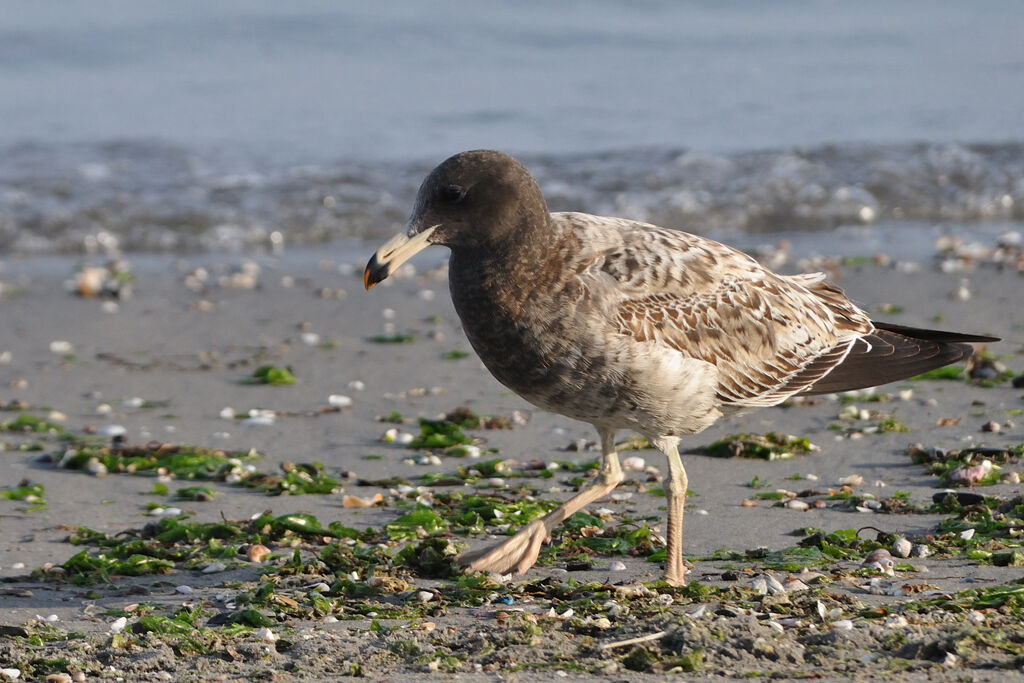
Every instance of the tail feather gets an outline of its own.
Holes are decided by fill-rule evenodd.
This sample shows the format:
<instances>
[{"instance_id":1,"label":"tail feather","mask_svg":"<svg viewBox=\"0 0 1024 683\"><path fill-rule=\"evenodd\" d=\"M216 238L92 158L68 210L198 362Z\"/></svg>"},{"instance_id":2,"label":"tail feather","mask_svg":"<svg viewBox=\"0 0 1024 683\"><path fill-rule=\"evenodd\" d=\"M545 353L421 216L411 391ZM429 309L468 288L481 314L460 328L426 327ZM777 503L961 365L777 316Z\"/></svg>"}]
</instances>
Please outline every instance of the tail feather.
<instances>
[{"instance_id":1,"label":"tail feather","mask_svg":"<svg viewBox=\"0 0 1024 683\"><path fill-rule=\"evenodd\" d=\"M853 346L843 361L802 393L809 394L833 393L876 386L906 378L969 358L974 353L971 344L1000 341L995 337L915 328L888 323L875 322L873 332L860 338Z\"/></svg>"}]
</instances>

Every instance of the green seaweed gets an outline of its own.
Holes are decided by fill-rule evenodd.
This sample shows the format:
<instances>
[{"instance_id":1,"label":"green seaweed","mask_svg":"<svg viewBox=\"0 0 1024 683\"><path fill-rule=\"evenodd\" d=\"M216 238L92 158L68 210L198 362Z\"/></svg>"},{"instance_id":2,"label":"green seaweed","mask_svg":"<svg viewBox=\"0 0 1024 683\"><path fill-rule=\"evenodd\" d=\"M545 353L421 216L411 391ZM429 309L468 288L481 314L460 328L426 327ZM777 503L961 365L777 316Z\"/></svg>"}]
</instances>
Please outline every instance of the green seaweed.
<instances>
[{"instance_id":1,"label":"green seaweed","mask_svg":"<svg viewBox=\"0 0 1024 683\"><path fill-rule=\"evenodd\" d=\"M951 365L934 369L910 378L910 381L953 380L962 380L965 376L965 367L958 365Z\"/></svg>"},{"instance_id":2,"label":"green seaweed","mask_svg":"<svg viewBox=\"0 0 1024 683\"><path fill-rule=\"evenodd\" d=\"M804 454L816 451L820 449L805 438L778 434L774 432L769 432L763 435L755 434L738 434L725 437L702 448L698 451L713 457L742 457L769 460L787 459L792 457L796 454Z\"/></svg>"},{"instance_id":3,"label":"green seaweed","mask_svg":"<svg viewBox=\"0 0 1024 683\"><path fill-rule=\"evenodd\" d=\"M256 369L247 380L242 383L255 384L280 385L291 385L296 383L296 379L291 368L271 365L265 365Z\"/></svg>"},{"instance_id":4,"label":"green seaweed","mask_svg":"<svg viewBox=\"0 0 1024 683\"><path fill-rule=\"evenodd\" d=\"M462 432L458 425L446 420L435 420L424 418L419 418L420 434L410 442L409 447L416 449L443 449L458 445L468 445L473 443L473 439Z\"/></svg>"},{"instance_id":5,"label":"green seaweed","mask_svg":"<svg viewBox=\"0 0 1024 683\"><path fill-rule=\"evenodd\" d=\"M410 334L399 334L383 335L370 336L367 340L373 343L384 344L399 344L412 343L415 339L414 335Z\"/></svg>"},{"instance_id":6,"label":"green seaweed","mask_svg":"<svg viewBox=\"0 0 1024 683\"><path fill-rule=\"evenodd\" d=\"M388 536L391 540L411 540L441 533L447 530L449 526L448 521L429 508L425 507L420 507L415 510L386 525L385 529Z\"/></svg>"},{"instance_id":7,"label":"green seaweed","mask_svg":"<svg viewBox=\"0 0 1024 683\"><path fill-rule=\"evenodd\" d=\"M31 433L44 433L56 435L62 434L66 431L63 426L32 415L22 414L11 420L0 422L0 431Z\"/></svg>"}]
</instances>

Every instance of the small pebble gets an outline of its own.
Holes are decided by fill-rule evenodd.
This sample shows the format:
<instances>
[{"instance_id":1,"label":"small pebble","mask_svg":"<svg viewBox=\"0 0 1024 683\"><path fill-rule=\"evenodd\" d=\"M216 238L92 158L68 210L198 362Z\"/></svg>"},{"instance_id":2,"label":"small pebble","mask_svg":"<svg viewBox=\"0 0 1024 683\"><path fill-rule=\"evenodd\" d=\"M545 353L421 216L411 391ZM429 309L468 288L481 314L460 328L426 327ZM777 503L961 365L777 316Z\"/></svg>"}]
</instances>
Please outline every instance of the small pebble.
<instances>
[{"instance_id":1,"label":"small pebble","mask_svg":"<svg viewBox=\"0 0 1024 683\"><path fill-rule=\"evenodd\" d=\"M175 587L175 590L177 593L186 595L191 594L194 590L192 586L186 585L180 585Z\"/></svg>"},{"instance_id":2,"label":"small pebble","mask_svg":"<svg viewBox=\"0 0 1024 683\"><path fill-rule=\"evenodd\" d=\"M796 592L805 590L809 590L810 587L803 581L794 577L788 577L783 584L786 592Z\"/></svg>"},{"instance_id":3,"label":"small pebble","mask_svg":"<svg viewBox=\"0 0 1024 683\"><path fill-rule=\"evenodd\" d=\"M646 467L646 465L644 458L637 456L631 456L624 459L622 463L624 470L641 471Z\"/></svg>"},{"instance_id":4,"label":"small pebble","mask_svg":"<svg viewBox=\"0 0 1024 683\"><path fill-rule=\"evenodd\" d=\"M999 433L1001 430L1001 426L999 422L993 421L988 421L982 425L981 430L982 432L991 433Z\"/></svg>"},{"instance_id":5,"label":"small pebble","mask_svg":"<svg viewBox=\"0 0 1024 683\"><path fill-rule=\"evenodd\" d=\"M333 407L342 408L350 407L354 404L350 397L343 395L333 394L328 397L328 404Z\"/></svg>"},{"instance_id":6,"label":"small pebble","mask_svg":"<svg viewBox=\"0 0 1024 683\"><path fill-rule=\"evenodd\" d=\"M108 473L108 469L104 463L100 462L97 458L93 457L87 461L86 470L91 474L98 477L104 476Z\"/></svg>"},{"instance_id":7,"label":"small pebble","mask_svg":"<svg viewBox=\"0 0 1024 683\"><path fill-rule=\"evenodd\" d=\"M784 507L797 510L804 511L808 510L811 506L806 502L795 498L788 500L784 503Z\"/></svg>"},{"instance_id":8,"label":"small pebble","mask_svg":"<svg viewBox=\"0 0 1024 683\"><path fill-rule=\"evenodd\" d=\"M787 592L785 588L772 574L767 574L766 577L768 591L773 595L783 595Z\"/></svg>"},{"instance_id":9,"label":"small pebble","mask_svg":"<svg viewBox=\"0 0 1024 683\"><path fill-rule=\"evenodd\" d=\"M277 637L272 630L266 627L262 627L254 631L254 636L265 643L274 643L277 639Z\"/></svg>"},{"instance_id":10,"label":"small pebble","mask_svg":"<svg viewBox=\"0 0 1024 683\"><path fill-rule=\"evenodd\" d=\"M72 676L65 672L61 672L57 673L52 673L47 675L45 679L46 683L72 683Z\"/></svg>"},{"instance_id":11,"label":"small pebble","mask_svg":"<svg viewBox=\"0 0 1024 683\"><path fill-rule=\"evenodd\" d=\"M250 562L261 563L271 552L267 546L260 544L253 544L248 547L246 554Z\"/></svg>"},{"instance_id":12,"label":"small pebble","mask_svg":"<svg viewBox=\"0 0 1024 683\"><path fill-rule=\"evenodd\" d=\"M127 430L124 426L117 424L111 424L109 425L104 425L96 430L97 435L110 438L124 436Z\"/></svg>"},{"instance_id":13,"label":"small pebble","mask_svg":"<svg viewBox=\"0 0 1024 683\"><path fill-rule=\"evenodd\" d=\"M19 679L21 675L21 671L16 668L0 668L0 675L6 680L13 681Z\"/></svg>"},{"instance_id":14,"label":"small pebble","mask_svg":"<svg viewBox=\"0 0 1024 683\"><path fill-rule=\"evenodd\" d=\"M608 570L617 572L621 571L625 571L627 568L623 562L617 560L613 561L609 564Z\"/></svg>"},{"instance_id":15,"label":"small pebble","mask_svg":"<svg viewBox=\"0 0 1024 683\"><path fill-rule=\"evenodd\" d=\"M74 348L71 342L63 340L57 340L50 342L49 347L50 352L57 355L66 355L74 353Z\"/></svg>"},{"instance_id":16,"label":"small pebble","mask_svg":"<svg viewBox=\"0 0 1024 683\"><path fill-rule=\"evenodd\" d=\"M904 558L909 558L912 548L912 543L904 537L900 537L894 542L891 550L891 554L897 557Z\"/></svg>"},{"instance_id":17,"label":"small pebble","mask_svg":"<svg viewBox=\"0 0 1024 683\"><path fill-rule=\"evenodd\" d=\"M222 572L227 568L226 564L222 562L215 562L208 565L202 569L202 573L206 574Z\"/></svg>"},{"instance_id":18,"label":"small pebble","mask_svg":"<svg viewBox=\"0 0 1024 683\"><path fill-rule=\"evenodd\" d=\"M127 624L127 617L122 616L110 624L109 628L109 632L115 634L121 633L125 628Z\"/></svg>"},{"instance_id":19,"label":"small pebble","mask_svg":"<svg viewBox=\"0 0 1024 683\"><path fill-rule=\"evenodd\" d=\"M933 552L929 546L925 544L915 544L911 551L910 557L921 559L931 556Z\"/></svg>"}]
</instances>

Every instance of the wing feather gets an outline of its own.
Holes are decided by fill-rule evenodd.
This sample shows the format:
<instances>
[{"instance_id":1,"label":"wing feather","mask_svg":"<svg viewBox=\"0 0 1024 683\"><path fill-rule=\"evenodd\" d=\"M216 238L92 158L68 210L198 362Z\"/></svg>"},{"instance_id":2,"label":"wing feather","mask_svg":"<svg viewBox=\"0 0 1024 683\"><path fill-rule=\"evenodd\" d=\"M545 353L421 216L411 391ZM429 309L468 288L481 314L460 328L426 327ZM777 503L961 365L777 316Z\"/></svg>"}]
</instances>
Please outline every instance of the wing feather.
<instances>
[{"instance_id":1,"label":"wing feather","mask_svg":"<svg viewBox=\"0 0 1024 683\"><path fill-rule=\"evenodd\" d=\"M869 317L819 274L788 277L775 274L743 253L706 238L620 219L615 219L619 239L608 241L609 230L600 231L605 243L593 244L584 262L577 262L582 290L595 293L616 331L639 342L654 342L716 366L719 384L715 392L722 403L743 406L771 405L812 386L845 359L856 339L873 331ZM560 214L570 221L579 214Z\"/></svg>"}]
</instances>

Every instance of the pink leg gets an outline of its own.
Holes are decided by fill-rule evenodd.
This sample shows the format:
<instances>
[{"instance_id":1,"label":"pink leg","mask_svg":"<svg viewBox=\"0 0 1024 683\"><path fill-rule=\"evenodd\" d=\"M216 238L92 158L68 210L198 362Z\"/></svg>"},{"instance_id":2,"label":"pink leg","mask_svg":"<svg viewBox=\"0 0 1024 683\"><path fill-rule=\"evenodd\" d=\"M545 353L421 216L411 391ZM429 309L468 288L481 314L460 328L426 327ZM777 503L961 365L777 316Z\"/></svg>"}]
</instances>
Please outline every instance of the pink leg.
<instances>
[{"instance_id":1,"label":"pink leg","mask_svg":"<svg viewBox=\"0 0 1024 683\"><path fill-rule=\"evenodd\" d=\"M669 476L668 493L667 546L665 573L665 581L674 586L685 586L685 575L687 571L682 558L682 540L684 509L688 484L687 476L678 452L678 437L665 437L651 441L665 453L668 462Z\"/></svg>"},{"instance_id":2,"label":"pink leg","mask_svg":"<svg viewBox=\"0 0 1024 683\"><path fill-rule=\"evenodd\" d=\"M488 548L463 554L458 560L466 573L483 572L506 574L513 572L523 573L535 564L543 544L549 541L553 530L568 518L587 505L609 494L624 478L615 449L614 430L599 430L603 454L603 459L599 482L570 499L541 519L532 522L507 540Z\"/></svg>"}]
</instances>

